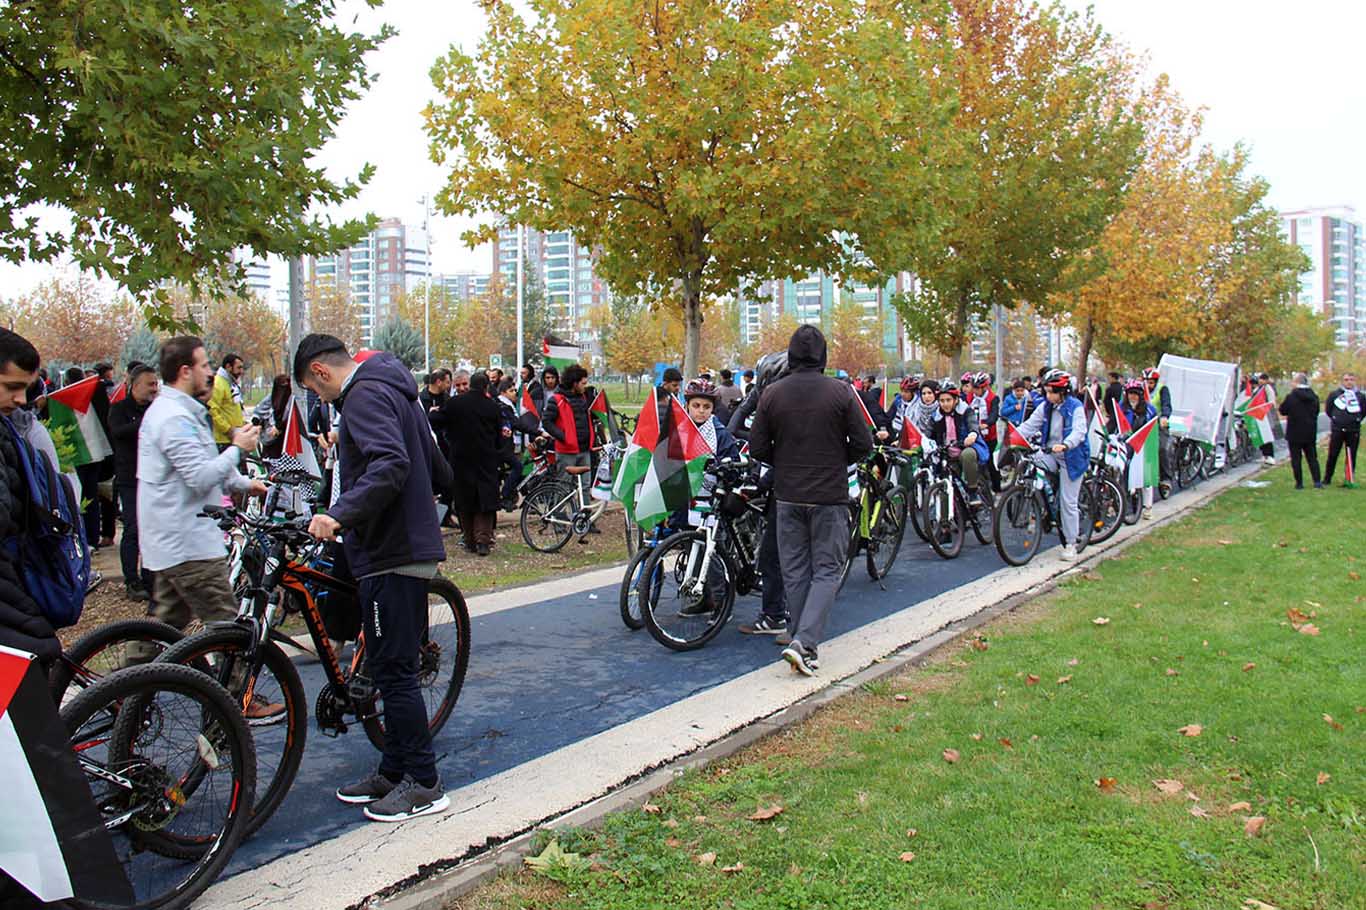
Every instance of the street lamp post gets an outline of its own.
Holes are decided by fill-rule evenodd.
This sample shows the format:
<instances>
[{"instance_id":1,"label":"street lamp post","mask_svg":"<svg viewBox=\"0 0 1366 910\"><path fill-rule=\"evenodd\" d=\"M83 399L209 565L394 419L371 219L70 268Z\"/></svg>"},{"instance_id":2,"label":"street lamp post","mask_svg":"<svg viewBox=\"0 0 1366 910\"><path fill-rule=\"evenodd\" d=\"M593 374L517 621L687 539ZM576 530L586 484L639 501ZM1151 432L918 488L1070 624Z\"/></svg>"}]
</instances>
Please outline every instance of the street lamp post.
<instances>
[{"instance_id":1,"label":"street lamp post","mask_svg":"<svg viewBox=\"0 0 1366 910\"><path fill-rule=\"evenodd\" d=\"M430 213L430 198L429 194L424 193L421 199L424 209L425 272L426 276L424 294L424 372L430 373L431 369L430 346L430 306L432 271L431 256Z\"/></svg>"},{"instance_id":2,"label":"street lamp post","mask_svg":"<svg viewBox=\"0 0 1366 910\"><path fill-rule=\"evenodd\" d=\"M516 368L520 371L521 366L525 363L524 354L523 295L524 261L524 226L520 224L517 226L516 286L516 343L517 359Z\"/></svg>"}]
</instances>

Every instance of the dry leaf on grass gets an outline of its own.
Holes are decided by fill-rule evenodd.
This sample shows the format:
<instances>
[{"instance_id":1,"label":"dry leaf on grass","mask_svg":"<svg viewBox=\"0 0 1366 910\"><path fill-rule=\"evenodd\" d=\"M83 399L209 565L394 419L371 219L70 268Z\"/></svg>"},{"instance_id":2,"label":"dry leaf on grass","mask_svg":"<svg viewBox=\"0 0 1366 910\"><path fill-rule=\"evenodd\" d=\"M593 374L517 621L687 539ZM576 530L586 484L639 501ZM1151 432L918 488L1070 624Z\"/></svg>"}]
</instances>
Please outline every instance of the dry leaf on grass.
<instances>
[{"instance_id":1,"label":"dry leaf on grass","mask_svg":"<svg viewBox=\"0 0 1366 910\"><path fill-rule=\"evenodd\" d=\"M1070 675L1066 675L1058 678L1056 684L1061 685L1069 683L1073 677Z\"/></svg>"},{"instance_id":2,"label":"dry leaf on grass","mask_svg":"<svg viewBox=\"0 0 1366 910\"><path fill-rule=\"evenodd\" d=\"M1287 618L1291 624L1297 626L1306 622L1311 618L1297 607L1291 607L1286 612Z\"/></svg>"},{"instance_id":3,"label":"dry leaf on grass","mask_svg":"<svg viewBox=\"0 0 1366 910\"><path fill-rule=\"evenodd\" d=\"M905 863L909 863L915 859L915 853L913 852L907 851L900 854L900 860Z\"/></svg>"},{"instance_id":4,"label":"dry leaf on grass","mask_svg":"<svg viewBox=\"0 0 1366 910\"><path fill-rule=\"evenodd\" d=\"M1161 792L1168 795L1174 795L1181 792L1184 788L1184 784L1180 780L1172 779L1160 779L1151 781L1157 789Z\"/></svg>"},{"instance_id":5,"label":"dry leaf on grass","mask_svg":"<svg viewBox=\"0 0 1366 910\"><path fill-rule=\"evenodd\" d=\"M1030 686L1036 685L1040 681L1040 677L1034 674L1028 674L1026 677L1026 684Z\"/></svg>"},{"instance_id":6,"label":"dry leaf on grass","mask_svg":"<svg viewBox=\"0 0 1366 910\"><path fill-rule=\"evenodd\" d=\"M708 818L704 815L693 816L692 820L694 823L701 824L705 824Z\"/></svg>"},{"instance_id":7,"label":"dry leaf on grass","mask_svg":"<svg viewBox=\"0 0 1366 910\"><path fill-rule=\"evenodd\" d=\"M1067 661L1067 665L1074 667L1079 664L1079 659L1075 658L1072 658Z\"/></svg>"},{"instance_id":8,"label":"dry leaf on grass","mask_svg":"<svg viewBox=\"0 0 1366 910\"><path fill-rule=\"evenodd\" d=\"M909 697L905 694L898 693L894 695L894 700L898 702L905 702L909 700Z\"/></svg>"},{"instance_id":9,"label":"dry leaf on grass","mask_svg":"<svg viewBox=\"0 0 1366 910\"><path fill-rule=\"evenodd\" d=\"M906 834L907 838L915 838L918 834L918 829L914 828L908 828Z\"/></svg>"},{"instance_id":10,"label":"dry leaf on grass","mask_svg":"<svg viewBox=\"0 0 1366 910\"><path fill-rule=\"evenodd\" d=\"M1093 625L1101 626L1109 624L1110 620L1108 617L1097 617L1092 620Z\"/></svg>"},{"instance_id":11,"label":"dry leaf on grass","mask_svg":"<svg viewBox=\"0 0 1366 910\"><path fill-rule=\"evenodd\" d=\"M1117 779L1112 777L1102 777L1095 780L1095 784L1102 792L1109 792L1114 790L1117 784Z\"/></svg>"},{"instance_id":12,"label":"dry leaf on grass","mask_svg":"<svg viewBox=\"0 0 1366 910\"><path fill-rule=\"evenodd\" d=\"M1297 631L1301 634L1311 636L1317 636L1321 633L1318 627L1311 623L1307 623L1297 627Z\"/></svg>"},{"instance_id":13,"label":"dry leaf on grass","mask_svg":"<svg viewBox=\"0 0 1366 910\"><path fill-rule=\"evenodd\" d=\"M760 806L755 812L748 816L748 819L752 821L767 821L779 815L784 811L784 807L779 804L774 804L767 807Z\"/></svg>"},{"instance_id":14,"label":"dry leaf on grass","mask_svg":"<svg viewBox=\"0 0 1366 910\"><path fill-rule=\"evenodd\" d=\"M648 801L641 806L641 811L647 814L656 815L660 814L662 811L661 807Z\"/></svg>"},{"instance_id":15,"label":"dry leaf on grass","mask_svg":"<svg viewBox=\"0 0 1366 910\"><path fill-rule=\"evenodd\" d=\"M980 733L974 733L970 734L970 738L974 741L981 741L984 735Z\"/></svg>"},{"instance_id":16,"label":"dry leaf on grass","mask_svg":"<svg viewBox=\"0 0 1366 910\"><path fill-rule=\"evenodd\" d=\"M1193 806L1188 810L1190 815L1199 818L1209 818L1210 814L1206 810L1199 806Z\"/></svg>"},{"instance_id":17,"label":"dry leaf on grass","mask_svg":"<svg viewBox=\"0 0 1366 910\"><path fill-rule=\"evenodd\" d=\"M1342 724L1334 720L1332 716L1326 713L1322 715L1322 719L1329 724L1331 728L1337 731L1340 731L1344 729Z\"/></svg>"},{"instance_id":18,"label":"dry leaf on grass","mask_svg":"<svg viewBox=\"0 0 1366 910\"><path fill-rule=\"evenodd\" d=\"M662 822L663 826L671 829L679 827L679 822L673 818L668 818Z\"/></svg>"},{"instance_id":19,"label":"dry leaf on grass","mask_svg":"<svg viewBox=\"0 0 1366 910\"><path fill-rule=\"evenodd\" d=\"M723 867L720 871L724 874L733 874L738 873L744 870L743 863L737 862L735 865Z\"/></svg>"},{"instance_id":20,"label":"dry leaf on grass","mask_svg":"<svg viewBox=\"0 0 1366 910\"><path fill-rule=\"evenodd\" d=\"M960 754L957 750L949 748L942 751L942 756L944 761L951 764L958 762L960 759Z\"/></svg>"},{"instance_id":21,"label":"dry leaf on grass","mask_svg":"<svg viewBox=\"0 0 1366 910\"><path fill-rule=\"evenodd\" d=\"M666 846L672 848L676 848L681 846L683 842L678 837L668 837L665 842Z\"/></svg>"},{"instance_id":22,"label":"dry leaf on grass","mask_svg":"<svg viewBox=\"0 0 1366 910\"><path fill-rule=\"evenodd\" d=\"M1331 780L1331 775L1325 772L1319 772L1316 777L1316 785L1322 785Z\"/></svg>"},{"instance_id":23,"label":"dry leaf on grass","mask_svg":"<svg viewBox=\"0 0 1366 910\"><path fill-rule=\"evenodd\" d=\"M695 859L698 864L702 866L714 866L717 856L714 852L707 852L696 856Z\"/></svg>"},{"instance_id":24,"label":"dry leaf on grass","mask_svg":"<svg viewBox=\"0 0 1366 910\"><path fill-rule=\"evenodd\" d=\"M984 651L988 650L989 646L988 642L980 636L975 636L969 641L969 645L973 650Z\"/></svg>"},{"instance_id":25,"label":"dry leaf on grass","mask_svg":"<svg viewBox=\"0 0 1366 910\"><path fill-rule=\"evenodd\" d=\"M1196 737L1200 736L1203 730L1202 725L1193 723L1178 728L1178 732L1187 737Z\"/></svg>"},{"instance_id":26,"label":"dry leaf on grass","mask_svg":"<svg viewBox=\"0 0 1366 910\"><path fill-rule=\"evenodd\" d=\"M1088 571L1090 572L1083 573L1081 577L1085 580L1092 581L1099 581L1104 579L1100 572Z\"/></svg>"},{"instance_id":27,"label":"dry leaf on grass","mask_svg":"<svg viewBox=\"0 0 1366 910\"><path fill-rule=\"evenodd\" d=\"M1249 898L1245 900L1243 905L1246 910L1280 910L1275 906L1257 899Z\"/></svg>"},{"instance_id":28,"label":"dry leaf on grass","mask_svg":"<svg viewBox=\"0 0 1366 910\"><path fill-rule=\"evenodd\" d=\"M1173 668L1167 667L1165 673L1166 676L1171 677L1180 676L1179 671Z\"/></svg>"},{"instance_id":29,"label":"dry leaf on grass","mask_svg":"<svg viewBox=\"0 0 1366 910\"><path fill-rule=\"evenodd\" d=\"M1261 816L1254 816L1247 819L1244 826L1244 832L1247 837L1255 837L1259 835L1267 819Z\"/></svg>"},{"instance_id":30,"label":"dry leaf on grass","mask_svg":"<svg viewBox=\"0 0 1366 910\"><path fill-rule=\"evenodd\" d=\"M1246 662L1242 667L1242 672L1248 672L1256 667L1256 662Z\"/></svg>"},{"instance_id":31,"label":"dry leaf on grass","mask_svg":"<svg viewBox=\"0 0 1366 910\"><path fill-rule=\"evenodd\" d=\"M1354 571L1349 571L1347 574L1349 579L1353 581L1359 581L1361 577L1360 574Z\"/></svg>"},{"instance_id":32,"label":"dry leaf on grass","mask_svg":"<svg viewBox=\"0 0 1366 910\"><path fill-rule=\"evenodd\" d=\"M1234 545L1234 541L1227 539L1220 539L1216 542L1223 546L1230 546Z\"/></svg>"},{"instance_id":33,"label":"dry leaf on grass","mask_svg":"<svg viewBox=\"0 0 1366 910\"><path fill-rule=\"evenodd\" d=\"M1251 810L1251 804L1245 800L1231 804L1227 809L1231 813L1246 811Z\"/></svg>"},{"instance_id":34,"label":"dry leaf on grass","mask_svg":"<svg viewBox=\"0 0 1366 910\"><path fill-rule=\"evenodd\" d=\"M1009 749L1013 748L1013 742L1008 738L1000 738L998 741L1002 746Z\"/></svg>"}]
</instances>

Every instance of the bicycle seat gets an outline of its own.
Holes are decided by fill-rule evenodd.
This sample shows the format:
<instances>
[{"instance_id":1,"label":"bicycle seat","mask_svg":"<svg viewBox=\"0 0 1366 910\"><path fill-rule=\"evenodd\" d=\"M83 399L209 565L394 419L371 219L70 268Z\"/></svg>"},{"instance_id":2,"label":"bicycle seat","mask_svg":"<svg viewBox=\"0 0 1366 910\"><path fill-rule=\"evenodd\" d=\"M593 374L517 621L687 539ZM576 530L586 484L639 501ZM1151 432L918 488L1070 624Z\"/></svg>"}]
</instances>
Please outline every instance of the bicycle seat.
<instances>
[{"instance_id":1,"label":"bicycle seat","mask_svg":"<svg viewBox=\"0 0 1366 910\"><path fill-rule=\"evenodd\" d=\"M564 469L566 473L572 475L580 475L588 473L591 469L589 466L568 466Z\"/></svg>"}]
</instances>

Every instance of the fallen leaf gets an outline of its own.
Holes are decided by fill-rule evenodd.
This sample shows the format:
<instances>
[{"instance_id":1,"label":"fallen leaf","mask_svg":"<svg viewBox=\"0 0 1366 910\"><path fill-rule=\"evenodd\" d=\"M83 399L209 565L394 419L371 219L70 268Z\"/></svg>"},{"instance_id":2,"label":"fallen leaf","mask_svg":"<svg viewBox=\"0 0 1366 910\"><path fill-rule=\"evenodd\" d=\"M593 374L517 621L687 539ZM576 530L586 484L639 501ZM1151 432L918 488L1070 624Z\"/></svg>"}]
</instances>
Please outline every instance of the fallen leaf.
<instances>
[{"instance_id":1,"label":"fallen leaf","mask_svg":"<svg viewBox=\"0 0 1366 910\"><path fill-rule=\"evenodd\" d=\"M1166 668L1165 675L1171 677L1180 676L1179 671L1173 668Z\"/></svg>"},{"instance_id":2,"label":"fallen leaf","mask_svg":"<svg viewBox=\"0 0 1366 910\"><path fill-rule=\"evenodd\" d=\"M1199 583L1200 579L1197 577L1192 577L1191 580L1194 583Z\"/></svg>"},{"instance_id":3,"label":"fallen leaf","mask_svg":"<svg viewBox=\"0 0 1366 910\"><path fill-rule=\"evenodd\" d=\"M918 829L914 828L909 828L906 833L908 838L915 838L918 834Z\"/></svg>"},{"instance_id":4,"label":"fallen leaf","mask_svg":"<svg viewBox=\"0 0 1366 910\"><path fill-rule=\"evenodd\" d=\"M1360 574L1354 571L1350 571L1347 573L1349 579L1353 581L1360 581Z\"/></svg>"},{"instance_id":5,"label":"fallen leaf","mask_svg":"<svg viewBox=\"0 0 1366 910\"><path fill-rule=\"evenodd\" d=\"M905 863L909 863L915 859L915 853L913 852L907 851L900 854L900 860Z\"/></svg>"},{"instance_id":6,"label":"fallen leaf","mask_svg":"<svg viewBox=\"0 0 1366 910\"><path fill-rule=\"evenodd\" d=\"M1261 816L1254 816L1247 819L1244 826L1245 835L1248 837L1255 837L1259 835L1267 819Z\"/></svg>"},{"instance_id":7,"label":"fallen leaf","mask_svg":"<svg viewBox=\"0 0 1366 910\"><path fill-rule=\"evenodd\" d=\"M1301 634L1312 636L1317 636L1321 633L1318 627L1311 623L1305 623L1297 628L1297 631Z\"/></svg>"},{"instance_id":8,"label":"fallen leaf","mask_svg":"<svg viewBox=\"0 0 1366 910\"><path fill-rule=\"evenodd\" d=\"M1102 777L1095 780L1095 784L1102 792L1109 792L1114 790L1117 783L1117 779L1112 777Z\"/></svg>"},{"instance_id":9,"label":"fallen leaf","mask_svg":"<svg viewBox=\"0 0 1366 910\"><path fill-rule=\"evenodd\" d=\"M984 651L988 650L989 645L986 640L979 636L975 636L969 641L969 646L973 649L980 651Z\"/></svg>"},{"instance_id":10,"label":"fallen leaf","mask_svg":"<svg viewBox=\"0 0 1366 910\"><path fill-rule=\"evenodd\" d=\"M718 856L713 852L706 852L695 857L696 862L702 866L713 866Z\"/></svg>"},{"instance_id":11,"label":"fallen leaf","mask_svg":"<svg viewBox=\"0 0 1366 910\"><path fill-rule=\"evenodd\" d=\"M678 837L670 837L665 842L666 846L672 848L676 848L681 846L683 842Z\"/></svg>"},{"instance_id":12,"label":"fallen leaf","mask_svg":"<svg viewBox=\"0 0 1366 910\"><path fill-rule=\"evenodd\" d=\"M1332 716L1326 713L1321 716L1325 722L1329 724L1332 729L1340 731L1344 729L1342 724L1334 720Z\"/></svg>"},{"instance_id":13,"label":"fallen leaf","mask_svg":"<svg viewBox=\"0 0 1366 910\"><path fill-rule=\"evenodd\" d=\"M1002 738L997 741L1002 745L1002 746L1009 749L1013 747L1012 741L1008 738Z\"/></svg>"},{"instance_id":14,"label":"fallen leaf","mask_svg":"<svg viewBox=\"0 0 1366 910\"><path fill-rule=\"evenodd\" d=\"M1108 617L1097 617L1092 620L1094 625L1102 626L1109 624L1110 620Z\"/></svg>"},{"instance_id":15,"label":"fallen leaf","mask_svg":"<svg viewBox=\"0 0 1366 910\"><path fill-rule=\"evenodd\" d=\"M1199 806L1193 806L1188 810L1190 815L1199 818L1209 818L1210 816L1206 810Z\"/></svg>"},{"instance_id":16,"label":"fallen leaf","mask_svg":"<svg viewBox=\"0 0 1366 910\"><path fill-rule=\"evenodd\" d=\"M1248 672L1256 667L1256 662L1249 662L1244 664L1242 668L1242 672Z\"/></svg>"},{"instance_id":17,"label":"fallen leaf","mask_svg":"<svg viewBox=\"0 0 1366 910\"><path fill-rule=\"evenodd\" d=\"M1191 791L1187 791L1185 795L1186 795L1187 799L1193 801L1197 802L1201 799L1198 795Z\"/></svg>"},{"instance_id":18,"label":"fallen leaf","mask_svg":"<svg viewBox=\"0 0 1366 910\"><path fill-rule=\"evenodd\" d=\"M1308 621L1310 617L1297 607L1291 607L1286 612L1287 618L1292 625L1297 625L1302 624Z\"/></svg>"},{"instance_id":19,"label":"fallen leaf","mask_svg":"<svg viewBox=\"0 0 1366 910\"><path fill-rule=\"evenodd\" d=\"M1197 737L1201 735L1203 728L1201 724L1189 724L1177 729L1178 732L1187 737Z\"/></svg>"},{"instance_id":20,"label":"fallen leaf","mask_svg":"<svg viewBox=\"0 0 1366 910\"><path fill-rule=\"evenodd\" d=\"M984 736L980 733L974 733L970 735L971 739L975 741L980 741Z\"/></svg>"},{"instance_id":21,"label":"fallen leaf","mask_svg":"<svg viewBox=\"0 0 1366 910\"><path fill-rule=\"evenodd\" d=\"M708 818L704 815L693 816L692 820L694 823L701 824L705 824Z\"/></svg>"},{"instance_id":22,"label":"fallen leaf","mask_svg":"<svg viewBox=\"0 0 1366 910\"><path fill-rule=\"evenodd\" d=\"M1151 781L1157 789L1161 792L1168 795L1174 795L1181 792L1184 788L1184 784L1180 780L1172 779L1160 779Z\"/></svg>"},{"instance_id":23,"label":"fallen leaf","mask_svg":"<svg viewBox=\"0 0 1366 910\"><path fill-rule=\"evenodd\" d=\"M1079 665L1079 659L1075 658L1067 660L1067 665L1074 667Z\"/></svg>"},{"instance_id":24,"label":"fallen leaf","mask_svg":"<svg viewBox=\"0 0 1366 910\"><path fill-rule=\"evenodd\" d=\"M641 806L641 811L647 814L656 815L660 814L662 811L661 807L648 801Z\"/></svg>"},{"instance_id":25,"label":"fallen leaf","mask_svg":"<svg viewBox=\"0 0 1366 910\"><path fill-rule=\"evenodd\" d=\"M905 702L909 700L908 696L904 694L899 693L894 695L894 700L898 702Z\"/></svg>"},{"instance_id":26,"label":"fallen leaf","mask_svg":"<svg viewBox=\"0 0 1366 910\"><path fill-rule=\"evenodd\" d=\"M1234 541L1226 539L1220 539L1216 542L1223 546L1229 546L1234 545Z\"/></svg>"},{"instance_id":27,"label":"fallen leaf","mask_svg":"<svg viewBox=\"0 0 1366 910\"><path fill-rule=\"evenodd\" d=\"M944 750L942 754L944 761L951 764L958 762L961 756L957 750L949 748Z\"/></svg>"},{"instance_id":28,"label":"fallen leaf","mask_svg":"<svg viewBox=\"0 0 1366 910\"><path fill-rule=\"evenodd\" d=\"M1305 600L1304 603L1314 609L1318 609L1322 607L1321 603L1310 600Z\"/></svg>"},{"instance_id":29,"label":"fallen leaf","mask_svg":"<svg viewBox=\"0 0 1366 910\"><path fill-rule=\"evenodd\" d=\"M1151 901L1145 902L1143 906L1143 910L1169 910L1169 904L1164 901L1153 900L1155 901Z\"/></svg>"},{"instance_id":30,"label":"fallen leaf","mask_svg":"<svg viewBox=\"0 0 1366 910\"><path fill-rule=\"evenodd\" d=\"M1040 677L1034 674L1028 674L1026 677L1026 685L1031 686L1036 685L1040 681Z\"/></svg>"},{"instance_id":31,"label":"fallen leaf","mask_svg":"<svg viewBox=\"0 0 1366 910\"><path fill-rule=\"evenodd\" d=\"M1325 772L1319 772L1316 776L1316 784L1321 786L1331 780L1331 775Z\"/></svg>"},{"instance_id":32,"label":"fallen leaf","mask_svg":"<svg viewBox=\"0 0 1366 910\"><path fill-rule=\"evenodd\" d=\"M1083 573L1081 577L1085 580L1092 581L1099 581L1103 579L1103 576L1097 572L1091 571L1089 572Z\"/></svg>"},{"instance_id":33,"label":"fallen leaf","mask_svg":"<svg viewBox=\"0 0 1366 910\"><path fill-rule=\"evenodd\" d=\"M767 807L761 807L747 817L752 821L767 821L779 815L784 811L784 807L778 803Z\"/></svg>"},{"instance_id":34,"label":"fallen leaf","mask_svg":"<svg viewBox=\"0 0 1366 910\"><path fill-rule=\"evenodd\" d=\"M1275 906L1256 899L1249 898L1244 900L1244 907L1248 910L1280 910Z\"/></svg>"},{"instance_id":35,"label":"fallen leaf","mask_svg":"<svg viewBox=\"0 0 1366 910\"><path fill-rule=\"evenodd\" d=\"M1073 677L1070 675L1066 675L1058 678L1056 684L1061 685L1069 683Z\"/></svg>"},{"instance_id":36,"label":"fallen leaf","mask_svg":"<svg viewBox=\"0 0 1366 910\"><path fill-rule=\"evenodd\" d=\"M664 827L672 829L679 827L679 822L673 818L669 818L662 823Z\"/></svg>"},{"instance_id":37,"label":"fallen leaf","mask_svg":"<svg viewBox=\"0 0 1366 910\"><path fill-rule=\"evenodd\" d=\"M1245 801L1232 803L1228 808L1228 812L1232 813L1245 811L1249 811L1251 807L1250 803Z\"/></svg>"},{"instance_id":38,"label":"fallen leaf","mask_svg":"<svg viewBox=\"0 0 1366 910\"><path fill-rule=\"evenodd\" d=\"M732 874L740 872L744 870L743 863L737 862L735 865L723 867L720 871L724 874Z\"/></svg>"}]
</instances>

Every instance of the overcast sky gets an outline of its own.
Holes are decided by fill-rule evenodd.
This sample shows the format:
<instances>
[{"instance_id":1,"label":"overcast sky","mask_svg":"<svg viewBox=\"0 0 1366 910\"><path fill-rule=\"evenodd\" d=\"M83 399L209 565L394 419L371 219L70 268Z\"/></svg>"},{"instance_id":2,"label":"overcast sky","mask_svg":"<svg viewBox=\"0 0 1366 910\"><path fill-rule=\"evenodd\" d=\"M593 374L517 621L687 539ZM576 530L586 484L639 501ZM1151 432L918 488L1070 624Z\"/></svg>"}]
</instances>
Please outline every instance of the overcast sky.
<instances>
[{"instance_id":1,"label":"overcast sky","mask_svg":"<svg viewBox=\"0 0 1366 910\"><path fill-rule=\"evenodd\" d=\"M1272 203L1281 209L1349 203L1366 219L1366 179L1361 164L1366 138L1366 89L1361 78L1361 36L1366 33L1366 4L1355 0L1302 0L1295 4L1249 3L1245 0L1091 0L1099 21L1132 49L1149 54L1153 73L1166 71L1189 104L1207 107L1206 136L1215 145L1226 148L1242 140L1252 151L1252 169L1271 181ZM377 174L348 214L372 213L418 222L422 217L420 197L441 187L442 171L430 161L420 111L435 94L428 75L432 62L453 44L473 50L484 27L483 16L474 0L388 0L379 11L370 11L358 0L344 0L346 20L358 15L357 28L386 21L399 31L370 60L379 82L355 104L320 158L336 176L353 175L366 160L376 165ZM470 222L439 218L434 221L433 255L436 271L491 268L488 249L465 250L458 237ZM24 292L53 273L51 267L0 265L0 297ZM1071 8L1084 9L1084 0L1063 0Z\"/></svg>"}]
</instances>

